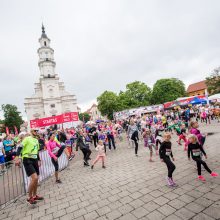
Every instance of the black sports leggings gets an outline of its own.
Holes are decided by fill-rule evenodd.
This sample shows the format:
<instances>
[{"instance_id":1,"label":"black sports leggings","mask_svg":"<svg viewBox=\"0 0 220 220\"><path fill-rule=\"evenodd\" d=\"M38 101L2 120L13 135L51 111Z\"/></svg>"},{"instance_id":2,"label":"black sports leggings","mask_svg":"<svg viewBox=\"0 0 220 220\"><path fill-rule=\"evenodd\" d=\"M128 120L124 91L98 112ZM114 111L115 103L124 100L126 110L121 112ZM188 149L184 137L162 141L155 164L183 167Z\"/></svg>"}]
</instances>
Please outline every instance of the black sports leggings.
<instances>
[{"instance_id":1,"label":"black sports leggings","mask_svg":"<svg viewBox=\"0 0 220 220\"><path fill-rule=\"evenodd\" d=\"M51 160L55 168L55 171L58 171L59 169L58 159L56 162L53 157L52 159L51 157ZM65 148L65 146L62 146L58 151L56 155L57 158L59 158L63 152Z\"/></svg>"},{"instance_id":2,"label":"black sports leggings","mask_svg":"<svg viewBox=\"0 0 220 220\"><path fill-rule=\"evenodd\" d=\"M201 157L193 157L193 160L196 161L197 165L198 174L200 177L201 173L201 165L203 165L203 166L206 170L207 172L211 173L212 172L207 165L206 162L201 159Z\"/></svg>"},{"instance_id":3,"label":"black sports leggings","mask_svg":"<svg viewBox=\"0 0 220 220\"><path fill-rule=\"evenodd\" d=\"M133 140L135 145L135 153L137 156L138 150L138 141L137 140Z\"/></svg>"},{"instance_id":4,"label":"black sports leggings","mask_svg":"<svg viewBox=\"0 0 220 220\"><path fill-rule=\"evenodd\" d=\"M81 150L83 154L84 158L83 157L84 163L85 166L88 162L89 158L91 154L91 150L88 148L82 148Z\"/></svg>"},{"instance_id":5,"label":"black sports leggings","mask_svg":"<svg viewBox=\"0 0 220 220\"><path fill-rule=\"evenodd\" d=\"M93 140L95 148L97 147L98 139L98 135L96 133L93 137Z\"/></svg>"},{"instance_id":6,"label":"black sports leggings","mask_svg":"<svg viewBox=\"0 0 220 220\"><path fill-rule=\"evenodd\" d=\"M161 141L158 139L156 139L156 146L158 150L158 145L160 144L161 146Z\"/></svg>"},{"instance_id":7,"label":"black sports leggings","mask_svg":"<svg viewBox=\"0 0 220 220\"><path fill-rule=\"evenodd\" d=\"M166 156L163 158L164 163L167 165L168 171L168 177L171 178L172 178L172 175L176 167L175 166L171 160L170 157Z\"/></svg>"}]
</instances>

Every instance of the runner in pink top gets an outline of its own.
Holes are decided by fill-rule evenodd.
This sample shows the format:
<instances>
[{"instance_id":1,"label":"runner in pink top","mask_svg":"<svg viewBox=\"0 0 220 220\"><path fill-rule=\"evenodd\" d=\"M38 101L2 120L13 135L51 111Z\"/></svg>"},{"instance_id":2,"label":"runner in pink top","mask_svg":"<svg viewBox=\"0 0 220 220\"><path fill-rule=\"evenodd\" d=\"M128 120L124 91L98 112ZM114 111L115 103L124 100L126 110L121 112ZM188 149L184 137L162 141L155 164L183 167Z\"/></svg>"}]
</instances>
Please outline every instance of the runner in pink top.
<instances>
[{"instance_id":1,"label":"runner in pink top","mask_svg":"<svg viewBox=\"0 0 220 220\"><path fill-rule=\"evenodd\" d=\"M65 146L66 145L62 146L55 140L55 134L51 133L53 134L50 134L48 143L46 144L48 152L51 158L51 160L55 168L55 173L56 183L62 183L60 179L58 178L58 174L59 168L58 159L64 151L69 159L69 154L68 150L66 150Z\"/></svg>"}]
</instances>

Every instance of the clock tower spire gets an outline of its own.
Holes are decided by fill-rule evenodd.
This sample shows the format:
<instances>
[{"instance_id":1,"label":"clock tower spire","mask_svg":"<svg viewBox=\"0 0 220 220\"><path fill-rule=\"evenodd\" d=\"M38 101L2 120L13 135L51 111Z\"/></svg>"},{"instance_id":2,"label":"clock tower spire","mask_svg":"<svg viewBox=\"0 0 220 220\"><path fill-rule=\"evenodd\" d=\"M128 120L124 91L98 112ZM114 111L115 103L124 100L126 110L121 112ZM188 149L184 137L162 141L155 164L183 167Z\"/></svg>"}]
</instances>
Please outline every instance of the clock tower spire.
<instances>
[{"instance_id":1,"label":"clock tower spire","mask_svg":"<svg viewBox=\"0 0 220 220\"><path fill-rule=\"evenodd\" d=\"M40 47L38 50L39 59L38 64L40 71L41 78L54 78L55 76L55 68L56 64L54 60L54 51L50 46L50 40L47 36L46 34L44 25L42 23L42 33L40 39L39 38Z\"/></svg>"}]
</instances>

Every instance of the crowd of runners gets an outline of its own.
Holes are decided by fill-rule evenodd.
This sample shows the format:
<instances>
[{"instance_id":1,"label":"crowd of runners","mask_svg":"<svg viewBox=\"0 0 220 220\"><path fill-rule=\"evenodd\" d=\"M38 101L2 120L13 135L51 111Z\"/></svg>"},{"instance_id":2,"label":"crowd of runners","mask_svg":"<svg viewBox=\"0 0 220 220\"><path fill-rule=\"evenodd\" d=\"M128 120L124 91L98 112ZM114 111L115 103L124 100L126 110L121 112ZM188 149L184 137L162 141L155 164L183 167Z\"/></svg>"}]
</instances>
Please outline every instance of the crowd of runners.
<instances>
[{"instance_id":1,"label":"crowd of runners","mask_svg":"<svg viewBox=\"0 0 220 220\"><path fill-rule=\"evenodd\" d=\"M157 155L164 164L166 164L168 170L167 181L168 186L173 187L177 186L173 178L173 173L175 169L174 160L172 149L171 136L179 145L183 145L183 150L188 151L188 159L192 158L196 162L198 173L198 180L205 181L204 177L201 173L201 165L214 177L219 175L212 171L203 159L203 156L207 158L204 147L206 136L199 131L199 123L211 123L215 121L219 122L219 109L208 106L193 106L195 107L180 108L173 110L166 110L162 112L158 112L148 113L141 116L131 116L125 119L109 121L102 121L85 123L75 128L63 129L59 129L55 126L45 130L34 129L29 132L22 132L18 135L11 134L0 140L0 175L4 175L10 165L14 161L17 166L22 162L24 166L27 176L31 179L28 190L29 197L26 201L30 204L36 204L38 200L45 199L37 194L38 179L40 174L39 169L41 165L40 151L47 151L55 170L55 181L58 185L62 183L58 175L59 167L58 158L64 153L69 161L77 156L77 151L81 151L83 155L83 166L93 169L96 163L100 160L102 163L102 169L106 168L105 160L107 151L115 150L120 146L120 142L127 141L128 148L134 148L134 155L138 158L138 150L141 145L149 150L149 162L154 162ZM94 149L97 150L96 159L90 162L90 156Z\"/></svg>"}]
</instances>

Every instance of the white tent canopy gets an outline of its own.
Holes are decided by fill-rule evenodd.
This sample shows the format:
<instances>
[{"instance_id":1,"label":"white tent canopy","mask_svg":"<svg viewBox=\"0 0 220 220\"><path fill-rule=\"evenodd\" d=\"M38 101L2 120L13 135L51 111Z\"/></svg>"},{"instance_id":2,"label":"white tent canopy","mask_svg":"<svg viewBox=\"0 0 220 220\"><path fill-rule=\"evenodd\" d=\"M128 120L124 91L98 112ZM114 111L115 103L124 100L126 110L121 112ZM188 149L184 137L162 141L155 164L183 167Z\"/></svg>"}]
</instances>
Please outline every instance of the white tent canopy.
<instances>
[{"instance_id":1,"label":"white tent canopy","mask_svg":"<svg viewBox=\"0 0 220 220\"><path fill-rule=\"evenodd\" d=\"M208 97L209 100L218 99L220 99L220 93L213 95Z\"/></svg>"}]
</instances>

